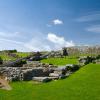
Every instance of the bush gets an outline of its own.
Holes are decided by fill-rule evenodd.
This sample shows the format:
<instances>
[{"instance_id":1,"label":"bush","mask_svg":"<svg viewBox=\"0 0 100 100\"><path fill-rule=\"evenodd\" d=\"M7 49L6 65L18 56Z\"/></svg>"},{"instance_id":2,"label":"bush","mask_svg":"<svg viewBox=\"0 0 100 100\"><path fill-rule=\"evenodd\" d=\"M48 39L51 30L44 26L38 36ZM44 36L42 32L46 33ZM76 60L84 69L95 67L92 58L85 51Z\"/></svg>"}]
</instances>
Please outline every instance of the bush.
<instances>
[{"instance_id":1,"label":"bush","mask_svg":"<svg viewBox=\"0 0 100 100\"><path fill-rule=\"evenodd\" d=\"M73 72L79 69L79 65L74 65L70 66L67 66L67 70L69 70L69 71Z\"/></svg>"},{"instance_id":2,"label":"bush","mask_svg":"<svg viewBox=\"0 0 100 100\"><path fill-rule=\"evenodd\" d=\"M23 64L26 64L26 60L23 60L19 61L12 66L14 67L22 67Z\"/></svg>"},{"instance_id":3,"label":"bush","mask_svg":"<svg viewBox=\"0 0 100 100\"><path fill-rule=\"evenodd\" d=\"M99 54L96 58L96 59L100 59L100 55Z\"/></svg>"},{"instance_id":4,"label":"bush","mask_svg":"<svg viewBox=\"0 0 100 100\"><path fill-rule=\"evenodd\" d=\"M20 67L21 66L24 64L26 64L26 60L21 60L20 62L16 64L16 65Z\"/></svg>"},{"instance_id":5,"label":"bush","mask_svg":"<svg viewBox=\"0 0 100 100\"><path fill-rule=\"evenodd\" d=\"M3 61L1 57L0 58L0 64L3 64Z\"/></svg>"}]
</instances>

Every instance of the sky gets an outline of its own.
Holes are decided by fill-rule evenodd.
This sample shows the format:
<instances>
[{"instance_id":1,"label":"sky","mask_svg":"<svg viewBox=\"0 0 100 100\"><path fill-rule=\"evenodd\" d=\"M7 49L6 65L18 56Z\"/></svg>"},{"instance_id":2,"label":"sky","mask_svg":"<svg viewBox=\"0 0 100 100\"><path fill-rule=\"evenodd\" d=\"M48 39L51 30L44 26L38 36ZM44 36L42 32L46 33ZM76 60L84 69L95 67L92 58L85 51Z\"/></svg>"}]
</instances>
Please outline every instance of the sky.
<instances>
[{"instance_id":1,"label":"sky","mask_svg":"<svg viewBox=\"0 0 100 100\"><path fill-rule=\"evenodd\" d=\"M0 0L0 50L11 49L16 49L19 51L32 51L51 50L55 50L59 49L63 47L67 47L81 45L99 45L100 43L100 0Z\"/></svg>"}]
</instances>

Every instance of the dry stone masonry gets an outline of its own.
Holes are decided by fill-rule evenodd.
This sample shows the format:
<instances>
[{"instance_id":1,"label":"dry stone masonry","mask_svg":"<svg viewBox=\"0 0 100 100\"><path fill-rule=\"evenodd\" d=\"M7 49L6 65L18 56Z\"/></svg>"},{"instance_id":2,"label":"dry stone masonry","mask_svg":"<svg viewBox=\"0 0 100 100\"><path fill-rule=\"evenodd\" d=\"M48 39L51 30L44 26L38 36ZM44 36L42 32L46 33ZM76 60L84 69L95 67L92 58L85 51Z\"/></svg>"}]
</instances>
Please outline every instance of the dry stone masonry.
<instances>
[{"instance_id":1,"label":"dry stone masonry","mask_svg":"<svg viewBox=\"0 0 100 100\"><path fill-rule=\"evenodd\" d=\"M72 71L73 72L78 69L72 69L75 68L75 65L70 65L62 66L58 67L50 64L45 64L38 61L27 61L27 62L25 65L24 63L22 67L0 67L0 74L4 76L5 78L5 80L12 81L27 81L32 80L42 82L46 82L52 80L64 78L70 75Z\"/></svg>"}]
</instances>

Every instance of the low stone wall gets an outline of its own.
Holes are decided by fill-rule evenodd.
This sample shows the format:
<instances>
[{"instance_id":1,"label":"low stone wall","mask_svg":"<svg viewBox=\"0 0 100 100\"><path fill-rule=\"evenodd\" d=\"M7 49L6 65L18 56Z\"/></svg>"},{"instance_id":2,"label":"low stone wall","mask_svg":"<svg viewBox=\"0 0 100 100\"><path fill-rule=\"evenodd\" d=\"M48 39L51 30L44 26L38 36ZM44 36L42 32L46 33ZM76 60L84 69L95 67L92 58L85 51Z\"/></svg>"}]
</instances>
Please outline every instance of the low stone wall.
<instances>
[{"instance_id":1,"label":"low stone wall","mask_svg":"<svg viewBox=\"0 0 100 100\"><path fill-rule=\"evenodd\" d=\"M51 67L56 67L56 66L46 63L42 63L39 61L27 61L27 63L22 66L25 67L48 67L46 68Z\"/></svg>"},{"instance_id":2,"label":"low stone wall","mask_svg":"<svg viewBox=\"0 0 100 100\"><path fill-rule=\"evenodd\" d=\"M53 67L1 67L0 70L0 74L4 76L6 80L11 81L28 81L33 79L33 77L52 77L53 80L55 76L56 78L55 79L63 78L65 76L71 71L73 72L73 70L71 68L75 68L71 66L68 67L69 66L63 66L61 67L55 67L57 68ZM70 71L68 68L70 67Z\"/></svg>"},{"instance_id":3,"label":"low stone wall","mask_svg":"<svg viewBox=\"0 0 100 100\"><path fill-rule=\"evenodd\" d=\"M0 74L4 76L6 80L11 81L28 81L34 79L34 77L49 77L53 79L57 79L62 78L67 75L68 72L69 74L69 71L73 72L79 69L75 67L77 66L76 65L72 65L72 64L64 66L62 66L58 67L50 64L45 64L38 61L26 61L28 62L21 67L16 66L18 67L11 67L13 66L9 67L0 67Z\"/></svg>"}]
</instances>

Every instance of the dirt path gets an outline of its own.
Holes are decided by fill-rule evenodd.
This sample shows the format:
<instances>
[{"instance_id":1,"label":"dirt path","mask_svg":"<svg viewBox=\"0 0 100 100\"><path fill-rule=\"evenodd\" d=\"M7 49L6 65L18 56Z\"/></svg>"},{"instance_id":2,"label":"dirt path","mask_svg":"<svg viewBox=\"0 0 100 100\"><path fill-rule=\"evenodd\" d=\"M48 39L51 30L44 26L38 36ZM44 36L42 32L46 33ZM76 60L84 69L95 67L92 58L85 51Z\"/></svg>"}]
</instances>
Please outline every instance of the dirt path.
<instances>
[{"instance_id":1,"label":"dirt path","mask_svg":"<svg viewBox=\"0 0 100 100\"><path fill-rule=\"evenodd\" d=\"M8 83L8 81L7 81L3 78L0 77L0 87L1 89L10 90L12 89Z\"/></svg>"}]
</instances>

